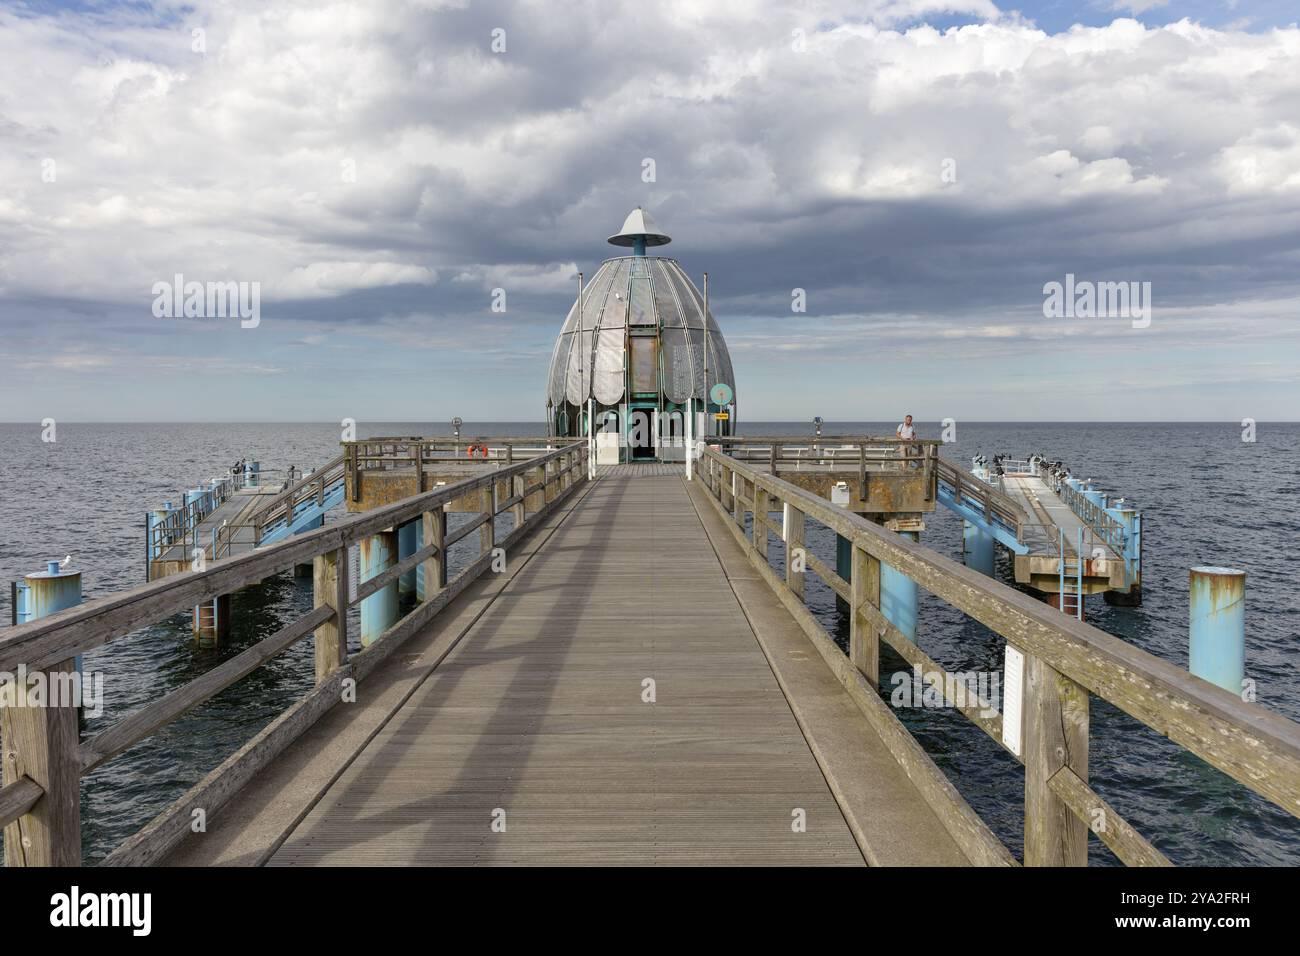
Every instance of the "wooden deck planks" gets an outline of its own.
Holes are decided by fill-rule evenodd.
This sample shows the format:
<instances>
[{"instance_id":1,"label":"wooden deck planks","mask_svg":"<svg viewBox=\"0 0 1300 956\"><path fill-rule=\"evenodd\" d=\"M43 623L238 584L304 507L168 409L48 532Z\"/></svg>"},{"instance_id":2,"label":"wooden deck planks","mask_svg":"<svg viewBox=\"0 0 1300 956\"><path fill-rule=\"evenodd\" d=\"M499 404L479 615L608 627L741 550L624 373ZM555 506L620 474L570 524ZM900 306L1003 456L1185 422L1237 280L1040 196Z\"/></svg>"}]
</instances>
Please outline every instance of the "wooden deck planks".
<instances>
[{"instance_id":1,"label":"wooden deck planks","mask_svg":"<svg viewBox=\"0 0 1300 956\"><path fill-rule=\"evenodd\" d=\"M655 864L862 864L863 858L725 577L676 472L655 476L635 467L609 471L452 652L322 797L271 858L272 865L353 864ZM806 811L807 832L790 827L794 808ZM642 702L643 680L655 680L656 703ZM505 832L493 832L493 810L505 812Z\"/></svg>"}]
</instances>

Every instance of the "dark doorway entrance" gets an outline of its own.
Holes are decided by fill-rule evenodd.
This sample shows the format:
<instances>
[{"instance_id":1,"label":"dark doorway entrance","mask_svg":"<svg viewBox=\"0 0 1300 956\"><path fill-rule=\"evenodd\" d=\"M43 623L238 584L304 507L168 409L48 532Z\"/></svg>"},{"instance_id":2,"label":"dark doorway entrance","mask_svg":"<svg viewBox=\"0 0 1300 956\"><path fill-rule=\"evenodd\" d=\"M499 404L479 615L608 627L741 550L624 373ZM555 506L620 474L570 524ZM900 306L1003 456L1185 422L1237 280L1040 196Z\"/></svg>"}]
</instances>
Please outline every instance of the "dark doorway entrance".
<instances>
[{"instance_id":1,"label":"dark doorway entrance","mask_svg":"<svg viewBox=\"0 0 1300 956\"><path fill-rule=\"evenodd\" d=\"M655 459L655 450L653 428L653 410L648 408L633 408L629 414L629 442L630 456L632 460Z\"/></svg>"}]
</instances>

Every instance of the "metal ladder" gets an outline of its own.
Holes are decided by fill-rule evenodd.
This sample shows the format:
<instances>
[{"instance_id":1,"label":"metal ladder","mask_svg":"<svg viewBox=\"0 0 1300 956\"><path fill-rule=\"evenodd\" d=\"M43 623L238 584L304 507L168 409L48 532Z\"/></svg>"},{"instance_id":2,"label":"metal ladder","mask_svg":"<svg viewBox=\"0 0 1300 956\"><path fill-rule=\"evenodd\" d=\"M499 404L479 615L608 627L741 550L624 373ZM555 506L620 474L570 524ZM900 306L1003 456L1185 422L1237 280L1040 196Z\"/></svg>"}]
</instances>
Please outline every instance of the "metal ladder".
<instances>
[{"instance_id":1,"label":"metal ladder","mask_svg":"<svg viewBox=\"0 0 1300 956\"><path fill-rule=\"evenodd\" d=\"M1058 602L1059 610L1063 613L1071 613L1067 608L1067 597L1073 597L1073 612L1077 620L1083 621L1083 602L1084 530L1079 527L1076 549L1076 557L1073 568L1069 567L1066 551L1064 529L1059 528L1059 581ZM1073 590L1068 590L1067 582L1072 575Z\"/></svg>"}]
</instances>

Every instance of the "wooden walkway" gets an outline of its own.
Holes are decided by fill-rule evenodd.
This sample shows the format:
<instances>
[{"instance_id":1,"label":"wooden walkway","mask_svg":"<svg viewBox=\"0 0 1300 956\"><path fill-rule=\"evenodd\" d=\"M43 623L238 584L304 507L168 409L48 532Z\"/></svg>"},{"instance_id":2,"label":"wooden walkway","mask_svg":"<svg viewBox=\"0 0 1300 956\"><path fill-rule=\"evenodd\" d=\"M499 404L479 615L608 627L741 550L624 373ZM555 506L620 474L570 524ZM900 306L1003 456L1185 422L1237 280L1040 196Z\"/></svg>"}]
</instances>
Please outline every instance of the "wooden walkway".
<instances>
[{"instance_id":1,"label":"wooden walkway","mask_svg":"<svg viewBox=\"0 0 1300 956\"><path fill-rule=\"evenodd\" d=\"M231 824L188 840L169 862L290 865L583 864L864 864L864 828L873 862L965 863L943 828L774 597L763 607L742 606L715 547L722 541L743 561L724 529L708 532L681 477L627 468L602 476L524 556L494 597L468 596L474 610L455 639L442 624L442 649L421 653L417 637L409 660L424 670L390 693L381 679L370 707L338 707L220 815ZM780 683L751 623L754 613L763 613L767 639L791 642ZM819 761L854 779L834 792ZM805 689L799 720L781 686ZM816 757L801 725L824 725Z\"/></svg>"}]
</instances>

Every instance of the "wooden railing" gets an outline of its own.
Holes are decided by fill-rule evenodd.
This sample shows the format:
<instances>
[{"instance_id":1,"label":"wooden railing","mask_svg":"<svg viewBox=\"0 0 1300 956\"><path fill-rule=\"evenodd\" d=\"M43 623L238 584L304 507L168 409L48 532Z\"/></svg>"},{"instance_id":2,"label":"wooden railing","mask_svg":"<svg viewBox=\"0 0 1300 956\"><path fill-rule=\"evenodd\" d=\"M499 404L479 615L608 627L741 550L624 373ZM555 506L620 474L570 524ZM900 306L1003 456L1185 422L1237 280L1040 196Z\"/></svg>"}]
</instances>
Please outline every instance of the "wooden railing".
<instances>
[{"instance_id":1,"label":"wooden railing","mask_svg":"<svg viewBox=\"0 0 1300 956\"><path fill-rule=\"evenodd\" d=\"M126 592L102 598L6 631L0 642L0 672L15 674L24 666L30 679L43 672L47 681L62 681L72 670L74 657L124 637L142 627L306 562L314 562L314 610L189 683L153 701L87 741L80 741L76 706L29 706L22 689L9 685L14 699L0 707L4 784L0 791L0 823L4 828L7 865L79 865L81 861L80 778L263 665L309 634L314 634L316 686L105 860L110 866L155 863L189 831L195 809L211 817L257 770L275 757L342 698L344 689L363 679L491 565L493 547L509 548L587 478L586 444L578 443L376 509L250 553L210 563L205 570L181 573ZM426 599L357 654L348 656L347 609L422 564L425 570ZM425 546L357 586L355 599L349 597L348 550L367 537L419 520L423 523ZM448 581L447 556L450 546L478 529L480 554ZM483 512L448 533L445 504L479 490ZM508 510L514 515L513 530L502 540L494 542L496 516ZM525 513L525 503L542 494L540 510Z\"/></svg>"},{"instance_id":2,"label":"wooden railing","mask_svg":"<svg viewBox=\"0 0 1300 956\"><path fill-rule=\"evenodd\" d=\"M1023 544L1025 540L1025 530L1032 525L1029 518L1013 497L998 488L980 479L960 466L939 456L936 463L937 480L953 489L953 498L957 503L965 502L979 508L988 522L996 522L1014 532L1018 541Z\"/></svg>"},{"instance_id":3,"label":"wooden railing","mask_svg":"<svg viewBox=\"0 0 1300 956\"><path fill-rule=\"evenodd\" d=\"M179 544L187 555L191 544L204 547L196 541L195 530L202 521L235 493L242 486L240 477L228 475L219 481L215 481L199 495L187 502L183 500L180 506L167 512L160 520L146 524L147 552L150 559L160 557L165 550ZM181 491L182 499L187 492Z\"/></svg>"},{"instance_id":4,"label":"wooden railing","mask_svg":"<svg viewBox=\"0 0 1300 956\"><path fill-rule=\"evenodd\" d=\"M491 463L492 467L501 467L549 453L554 448L585 442L583 438L549 438L534 436L530 437L454 438L392 437L376 437L342 443L344 467L348 472L353 501L360 501L360 473L372 470L387 470L397 468L414 468L418 488L422 486L425 471L430 468ZM487 455L481 455L476 449L487 449Z\"/></svg>"},{"instance_id":5,"label":"wooden railing","mask_svg":"<svg viewBox=\"0 0 1300 956\"><path fill-rule=\"evenodd\" d=\"M931 500L939 444L938 440L922 439L905 440L891 437L832 436L772 436L756 437L734 436L710 436L703 440L742 461L766 463L770 474L776 474L782 466L793 470L814 469L838 471L856 469L859 496L865 497L868 475L875 473L901 473L911 469L921 469L927 500Z\"/></svg>"},{"instance_id":6,"label":"wooden railing","mask_svg":"<svg viewBox=\"0 0 1300 956\"><path fill-rule=\"evenodd\" d=\"M888 620L881 608L881 564L889 565L932 594L993 630L1023 657L1023 693L1017 746L1007 750L1024 765L1024 864L1029 865L1086 865L1089 829L1128 865L1169 865L1169 861L1088 785L1089 695L1102 698L1289 812L1300 818L1300 725L1241 699L1135 647L785 481L713 449L704 450L699 471L709 502L718 510L756 568L795 617L973 863L1015 864L1014 858L923 751L877 692L881 640L935 683L956 680ZM805 570L811 570L848 604L851 618L849 654L842 653L804 604ZM805 517L811 517L852 543L851 571L847 580L804 548ZM987 701L968 702L960 710L1004 748L1003 715ZM769 529L779 536L787 550L783 580L767 561ZM769 518L772 512L784 513L780 524ZM745 531L747 513L753 515L750 533Z\"/></svg>"},{"instance_id":7,"label":"wooden railing","mask_svg":"<svg viewBox=\"0 0 1300 956\"><path fill-rule=\"evenodd\" d=\"M311 473L292 482L266 505L258 510L253 519L256 541L260 542L267 527L281 521L292 523L295 511L299 506L313 498L323 505L328 488L344 478L344 455L341 453ZM234 527L224 532L228 543L234 539ZM229 552L229 543L226 544L225 552Z\"/></svg>"},{"instance_id":8,"label":"wooden railing","mask_svg":"<svg viewBox=\"0 0 1300 956\"><path fill-rule=\"evenodd\" d=\"M1124 525L1111 516L1103 507L1093 502L1061 478L1048 478L1049 482L1061 499L1082 522L1090 528L1094 535L1100 539L1118 555L1122 556L1126 554L1127 546L1127 533Z\"/></svg>"}]
</instances>

